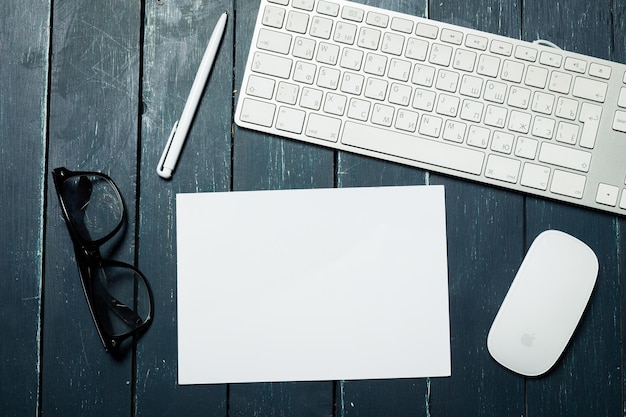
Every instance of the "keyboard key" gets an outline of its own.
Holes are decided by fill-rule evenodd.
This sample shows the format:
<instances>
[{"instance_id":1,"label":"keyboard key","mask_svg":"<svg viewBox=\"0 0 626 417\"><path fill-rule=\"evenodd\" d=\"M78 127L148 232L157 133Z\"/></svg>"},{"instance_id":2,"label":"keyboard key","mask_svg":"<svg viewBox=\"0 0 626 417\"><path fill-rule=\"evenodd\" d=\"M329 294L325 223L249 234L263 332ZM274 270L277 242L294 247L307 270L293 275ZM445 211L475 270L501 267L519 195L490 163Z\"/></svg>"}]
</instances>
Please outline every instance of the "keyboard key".
<instances>
[{"instance_id":1,"label":"keyboard key","mask_svg":"<svg viewBox=\"0 0 626 417\"><path fill-rule=\"evenodd\" d=\"M316 65L306 62L298 61L296 64L293 77L293 80L299 82L307 84L313 84L315 77L317 69Z\"/></svg>"},{"instance_id":2,"label":"keyboard key","mask_svg":"<svg viewBox=\"0 0 626 417\"><path fill-rule=\"evenodd\" d=\"M616 111L615 114L612 126L614 130L621 132L626 133L626 112L622 111Z\"/></svg>"},{"instance_id":3,"label":"keyboard key","mask_svg":"<svg viewBox=\"0 0 626 417\"><path fill-rule=\"evenodd\" d=\"M518 45L515 50L515 57L522 60L531 62L535 62L537 58L537 50L530 47L519 45Z\"/></svg>"},{"instance_id":4,"label":"keyboard key","mask_svg":"<svg viewBox=\"0 0 626 417\"><path fill-rule=\"evenodd\" d=\"M488 161L486 166L485 173L486 177L512 183L517 183L521 163L517 160L495 155L489 155Z\"/></svg>"},{"instance_id":5,"label":"keyboard key","mask_svg":"<svg viewBox=\"0 0 626 417\"><path fill-rule=\"evenodd\" d=\"M528 67L525 79L525 84L529 86L540 88L544 88L546 84L548 75L548 70L544 68L530 65L532 66Z\"/></svg>"},{"instance_id":6,"label":"keyboard key","mask_svg":"<svg viewBox=\"0 0 626 417\"><path fill-rule=\"evenodd\" d=\"M277 56L259 52L255 52L252 64L252 71L285 79L289 78L291 72L292 60L287 58Z\"/></svg>"},{"instance_id":7,"label":"keyboard key","mask_svg":"<svg viewBox=\"0 0 626 417\"><path fill-rule=\"evenodd\" d=\"M347 93L355 95L359 95L361 94L365 78L365 77L359 74L345 72L342 78L341 87L341 91Z\"/></svg>"},{"instance_id":8,"label":"keyboard key","mask_svg":"<svg viewBox=\"0 0 626 417\"><path fill-rule=\"evenodd\" d=\"M252 99L245 98L243 102L240 118L241 121L259 125L268 127L272 127L276 107L274 104Z\"/></svg>"},{"instance_id":9,"label":"keyboard key","mask_svg":"<svg viewBox=\"0 0 626 417\"><path fill-rule=\"evenodd\" d=\"M309 116L307 126L305 133L307 136L331 142L337 142L341 125L341 120L336 118L326 116L315 113L311 113Z\"/></svg>"},{"instance_id":10,"label":"keyboard key","mask_svg":"<svg viewBox=\"0 0 626 417\"><path fill-rule=\"evenodd\" d=\"M257 47L261 49L279 53L282 54L286 54L289 52L291 44L292 36L288 34L271 30L261 29L257 41Z\"/></svg>"},{"instance_id":11,"label":"keyboard key","mask_svg":"<svg viewBox=\"0 0 626 417\"><path fill-rule=\"evenodd\" d=\"M581 199L583 196L586 180L585 176L559 170L555 170L553 176L550 191L557 194L568 196L574 198Z\"/></svg>"},{"instance_id":12,"label":"keyboard key","mask_svg":"<svg viewBox=\"0 0 626 417\"><path fill-rule=\"evenodd\" d=\"M550 78L549 86L548 86L550 90L556 92L564 94L568 94L569 92L572 80L573 77L569 74L558 71L553 71Z\"/></svg>"},{"instance_id":13,"label":"keyboard key","mask_svg":"<svg viewBox=\"0 0 626 417\"><path fill-rule=\"evenodd\" d=\"M543 166L531 163L525 163L524 166L520 182L523 186L535 188L541 190L546 190L547 188L550 172L550 168Z\"/></svg>"},{"instance_id":14,"label":"keyboard key","mask_svg":"<svg viewBox=\"0 0 626 417\"><path fill-rule=\"evenodd\" d=\"M413 22L410 20L405 19L396 17L395 16L392 20L391 25L391 29L397 31L405 33L410 34L413 32Z\"/></svg>"},{"instance_id":15,"label":"keyboard key","mask_svg":"<svg viewBox=\"0 0 626 417\"><path fill-rule=\"evenodd\" d=\"M465 148L455 145L422 138L416 136L346 121L341 142L346 145L383 153L405 159L477 175L481 174L484 157L482 152ZM376 139L381 137L385 137L384 142Z\"/></svg>"},{"instance_id":16,"label":"keyboard key","mask_svg":"<svg viewBox=\"0 0 626 417\"><path fill-rule=\"evenodd\" d=\"M295 8L301 9L309 11L312 11L314 6L315 0L292 0L292 6Z\"/></svg>"},{"instance_id":17,"label":"keyboard key","mask_svg":"<svg viewBox=\"0 0 626 417\"><path fill-rule=\"evenodd\" d=\"M602 112L602 107L588 103L582 103L579 121L584 122L580 140L580 146L586 148L592 149L595 145L596 140L599 127L600 119Z\"/></svg>"},{"instance_id":18,"label":"keyboard key","mask_svg":"<svg viewBox=\"0 0 626 417\"><path fill-rule=\"evenodd\" d=\"M342 15L341 15L343 19L349 20L357 22L362 22L364 17L364 10L355 7L349 6L344 6L342 11Z\"/></svg>"},{"instance_id":19,"label":"keyboard key","mask_svg":"<svg viewBox=\"0 0 626 417\"><path fill-rule=\"evenodd\" d=\"M614 186L600 183L602 184L599 184L596 196L596 202L604 205L611 206L616 206L619 193L619 188Z\"/></svg>"},{"instance_id":20,"label":"keyboard key","mask_svg":"<svg viewBox=\"0 0 626 417\"><path fill-rule=\"evenodd\" d=\"M246 91L247 94L260 98L271 99L273 95L275 85L275 81L273 79L252 75L251 75L248 80Z\"/></svg>"},{"instance_id":21,"label":"keyboard key","mask_svg":"<svg viewBox=\"0 0 626 417\"><path fill-rule=\"evenodd\" d=\"M382 28L386 28L388 26L389 20L389 16L385 14L374 12L368 12L367 16L366 23L374 26Z\"/></svg>"},{"instance_id":22,"label":"keyboard key","mask_svg":"<svg viewBox=\"0 0 626 417\"><path fill-rule=\"evenodd\" d=\"M336 26L333 38L334 41L337 42L350 45L354 44L356 38L357 26L349 23L339 22Z\"/></svg>"},{"instance_id":23,"label":"keyboard key","mask_svg":"<svg viewBox=\"0 0 626 417\"><path fill-rule=\"evenodd\" d=\"M463 33L458 31L455 31L450 29L444 28L441 32L440 39L441 41L457 45L461 45L463 40Z\"/></svg>"},{"instance_id":24,"label":"keyboard key","mask_svg":"<svg viewBox=\"0 0 626 417\"><path fill-rule=\"evenodd\" d=\"M522 81L525 65L517 61L505 60L503 66L501 77L504 80L519 83Z\"/></svg>"},{"instance_id":25,"label":"keyboard key","mask_svg":"<svg viewBox=\"0 0 626 417\"><path fill-rule=\"evenodd\" d=\"M361 50L350 48L344 48L341 55L340 62L340 67L356 71L360 70L361 68L364 55L363 51Z\"/></svg>"},{"instance_id":26,"label":"keyboard key","mask_svg":"<svg viewBox=\"0 0 626 417\"><path fill-rule=\"evenodd\" d=\"M626 87L622 87L620 90L620 94L618 100L618 106L624 108L626 108Z\"/></svg>"},{"instance_id":27,"label":"keyboard key","mask_svg":"<svg viewBox=\"0 0 626 417\"><path fill-rule=\"evenodd\" d=\"M302 94L300 100L300 106L304 108L315 110L320 110L321 104L323 97L323 91L307 87L302 88Z\"/></svg>"},{"instance_id":28,"label":"keyboard key","mask_svg":"<svg viewBox=\"0 0 626 417\"><path fill-rule=\"evenodd\" d=\"M296 84L293 84L285 82L280 82L277 90L276 97L276 101L283 103L292 105L296 104L297 99L300 87Z\"/></svg>"},{"instance_id":29,"label":"keyboard key","mask_svg":"<svg viewBox=\"0 0 626 417\"><path fill-rule=\"evenodd\" d=\"M538 137L545 139L550 139L553 137L555 126L555 120L548 118L540 116L536 116L534 119L532 131L532 135Z\"/></svg>"},{"instance_id":30,"label":"keyboard key","mask_svg":"<svg viewBox=\"0 0 626 417\"><path fill-rule=\"evenodd\" d=\"M626 190L623 190L622 192L622 196L620 202L620 208L625 209L626 209Z\"/></svg>"},{"instance_id":31,"label":"keyboard key","mask_svg":"<svg viewBox=\"0 0 626 417\"><path fill-rule=\"evenodd\" d=\"M485 100L501 104L504 103L505 97L506 97L507 85L503 83L492 81L487 81L484 96Z\"/></svg>"},{"instance_id":32,"label":"keyboard key","mask_svg":"<svg viewBox=\"0 0 626 417\"><path fill-rule=\"evenodd\" d=\"M493 53L500 55L506 56L510 56L512 54L513 46L511 43L506 42L499 40L497 40L493 39L491 43L490 51Z\"/></svg>"},{"instance_id":33,"label":"keyboard key","mask_svg":"<svg viewBox=\"0 0 626 417\"><path fill-rule=\"evenodd\" d=\"M393 58L395 59L391 59L388 72L388 77L392 79L405 82L408 81L412 66L410 62Z\"/></svg>"},{"instance_id":34,"label":"keyboard key","mask_svg":"<svg viewBox=\"0 0 626 417\"><path fill-rule=\"evenodd\" d=\"M340 7L339 4L332 2L324 0L320 0L318 3L317 10L318 13L326 15L335 17L338 16Z\"/></svg>"},{"instance_id":35,"label":"keyboard key","mask_svg":"<svg viewBox=\"0 0 626 417\"><path fill-rule=\"evenodd\" d=\"M381 47L381 51L387 53L398 56L401 55L404 47L404 43L405 37L400 34L390 33L388 32L384 35Z\"/></svg>"},{"instance_id":36,"label":"keyboard key","mask_svg":"<svg viewBox=\"0 0 626 417\"><path fill-rule=\"evenodd\" d=\"M468 72L472 72L474 68L477 57L477 55L475 52L461 49L457 49L454 57L453 64L453 68Z\"/></svg>"},{"instance_id":37,"label":"keyboard key","mask_svg":"<svg viewBox=\"0 0 626 417\"><path fill-rule=\"evenodd\" d=\"M276 129L283 130L289 132L298 134L302 133L302 131L306 114L304 111L291 108L287 107L281 107L279 110L276 123Z\"/></svg>"},{"instance_id":38,"label":"keyboard key","mask_svg":"<svg viewBox=\"0 0 626 417\"><path fill-rule=\"evenodd\" d=\"M330 39L332 32L333 22L331 19L320 17L315 17L312 21L310 29L310 35L316 38L326 39L326 40Z\"/></svg>"},{"instance_id":39,"label":"keyboard key","mask_svg":"<svg viewBox=\"0 0 626 417\"><path fill-rule=\"evenodd\" d=\"M370 53L368 53L366 59L364 68L364 72L374 75L382 76L385 74L387 65L387 58L386 56Z\"/></svg>"},{"instance_id":40,"label":"keyboard key","mask_svg":"<svg viewBox=\"0 0 626 417\"><path fill-rule=\"evenodd\" d=\"M511 131L525 134L529 132L532 116L527 113L516 111L512 111L510 117L508 127Z\"/></svg>"},{"instance_id":41,"label":"keyboard key","mask_svg":"<svg viewBox=\"0 0 626 417\"><path fill-rule=\"evenodd\" d=\"M578 109L578 101L562 97L557 98L556 112L556 116L570 120L575 120Z\"/></svg>"},{"instance_id":42,"label":"keyboard key","mask_svg":"<svg viewBox=\"0 0 626 417\"><path fill-rule=\"evenodd\" d=\"M349 104L347 116L353 119L364 121L368 120L371 105L370 101L353 98L351 99Z\"/></svg>"},{"instance_id":43,"label":"keyboard key","mask_svg":"<svg viewBox=\"0 0 626 417\"><path fill-rule=\"evenodd\" d=\"M322 67L320 69L317 81L317 85L320 87L327 88L333 90L337 89L339 85L339 78L342 72L334 68Z\"/></svg>"},{"instance_id":44,"label":"keyboard key","mask_svg":"<svg viewBox=\"0 0 626 417\"><path fill-rule=\"evenodd\" d=\"M414 69L412 80L411 80L413 84L415 84L428 87L432 86L434 80L435 74L435 68L428 66L419 64L415 64Z\"/></svg>"},{"instance_id":45,"label":"keyboard key","mask_svg":"<svg viewBox=\"0 0 626 417\"><path fill-rule=\"evenodd\" d=\"M335 65L337 63L339 58L340 48L338 45L322 42L319 46L316 59L318 62L331 65Z\"/></svg>"},{"instance_id":46,"label":"keyboard key","mask_svg":"<svg viewBox=\"0 0 626 417\"><path fill-rule=\"evenodd\" d=\"M374 106L371 119L372 123L379 125L388 127L392 125L393 117L395 112L393 107L380 104L376 103Z\"/></svg>"},{"instance_id":47,"label":"keyboard key","mask_svg":"<svg viewBox=\"0 0 626 417\"><path fill-rule=\"evenodd\" d=\"M527 159L534 159L536 155L539 143L537 140L529 138L523 137L519 137L516 144L515 153L516 156Z\"/></svg>"},{"instance_id":48,"label":"keyboard key","mask_svg":"<svg viewBox=\"0 0 626 417\"><path fill-rule=\"evenodd\" d=\"M484 37L472 34L467 34L466 39L465 45L466 47L483 51L487 49L488 41L488 39Z\"/></svg>"},{"instance_id":49,"label":"keyboard key","mask_svg":"<svg viewBox=\"0 0 626 417\"><path fill-rule=\"evenodd\" d=\"M586 61L577 58L567 57L565 60L564 68L570 71L583 74L586 72L587 65Z\"/></svg>"},{"instance_id":50,"label":"keyboard key","mask_svg":"<svg viewBox=\"0 0 626 417\"><path fill-rule=\"evenodd\" d=\"M324 103L323 110L325 112L333 115L342 116L345 112L347 101L347 97L342 95L328 92L326 95L326 98Z\"/></svg>"},{"instance_id":51,"label":"keyboard key","mask_svg":"<svg viewBox=\"0 0 626 417\"><path fill-rule=\"evenodd\" d=\"M444 66L449 66L452 56L453 48L449 46L438 44L433 44L429 58L429 62L437 65Z\"/></svg>"},{"instance_id":52,"label":"keyboard key","mask_svg":"<svg viewBox=\"0 0 626 417\"><path fill-rule=\"evenodd\" d=\"M562 56L556 53L546 51L542 51L544 52L541 52L539 62L542 64L553 67L558 68L561 66L562 60Z\"/></svg>"},{"instance_id":53,"label":"keyboard key","mask_svg":"<svg viewBox=\"0 0 626 417\"><path fill-rule=\"evenodd\" d=\"M591 63L589 67L589 75L607 80L610 79L611 73L611 67L604 65L596 63Z\"/></svg>"},{"instance_id":54,"label":"keyboard key","mask_svg":"<svg viewBox=\"0 0 626 417\"><path fill-rule=\"evenodd\" d=\"M496 131L493 135L491 146L491 150L501 153L508 154L512 153L513 147L514 135L504 132Z\"/></svg>"},{"instance_id":55,"label":"keyboard key","mask_svg":"<svg viewBox=\"0 0 626 417\"><path fill-rule=\"evenodd\" d=\"M416 112L411 111L402 109L400 109L397 116L396 121L395 127L398 129L410 132L415 132L417 125L419 114Z\"/></svg>"},{"instance_id":56,"label":"keyboard key","mask_svg":"<svg viewBox=\"0 0 626 417\"><path fill-rule=\"evenodd\" d=\"M555 137L558 142L565 143L571 145L575 145L577 142L579 130L579 126L574 124L564 122L560 122L557 129Z\"/></svg>"},{"instance_id":57,"label":"keyboard key","mask_svg":"<svg viewBox=\"0 0 626 417\"><path fill-rule=\"evenodd\" d=\"M588 172L591 160L591 153L573 148L562 146L547 142L544 142L541 147L539 157L539 161L550 164L583 172Z\"/></svg>"},{"instance_id":58,"label":"keyboard key","mask_svg":"<svg viewBox=\"0 0 626 417\"><path fill-rule=\"evenodd\" d=\"M405 53L406 57L411 59L423 61L426 59L429 45L427 41L419 39L414 38L410 38L407 43L407 48Z\"/></svg>"},{"instance_id":59,"label":"keyboard key","mask_svg":"<svg viewBox=\"0 0 626 417\"><path fill-rule=\"evenodd\" d=\"M468 135L467 141L468 145L479 148L483 149L487 148L489 142L489 138L491 133L490 130L482 127L475 126L471 126Z\"/></svg>"},{"instance_id":60,"label":"keyboard key","mask_svg":"<svg viewBox=\"0 0 626 417\"><path fill-rule=\"evenodd\" d=\"M285 27L289 31L294 32L302 34L306 33L308 28L309 14L294 11L290 11L288 17Z\"/></svg>"},{"instance_id":61,"label":"keyboard key","mask_svg":"<svg viewBox=\"0 0 626 417\"><path fill-rule=\"evenodd\" d=\"M292 53L294 57L301 58L309 60L313 59L316 43L314 40L307 38L300 37L296 37Z\"/></svg>"},{"instance_id":62,"label":"keyboard key","mask_svg":"<svg viewBox=\"0 0 626 417\"><path fill-rule=\"evenodd\" d=\"M419 133L426 136L437 138L440 136L442 128L443 119L433 116L427 115L423 115L421 121L419 129Z\"/></svg>"},{"instance_id":63,"label":"keyboard key","mask_svg":"<svg viewBox=\"0 0 626 417\"><path fill-rule=\"evenodd\" d=\"M500 60L498 57L482 54L479 59L477 70L478 74L488 76L493 78L497 77L499 72Z\"/></svg>"},{"instance_id":64,"label":"keyboard key","mask_svg":"<svg viewBox=\"0 0 626 417\"><path fill-rule=\"evenodd\" d=\"M468 75L464 75L461 80L460 93L463 95L475 98L481 97L483 81L482 78L472 76Z\"/></svg>"},{"instance_id":65,"label":"keyboard key","mask_svg":"<svg viewBox=\"0 0 626 417\"><path fill-rule=\"evenodd\" d=\"M438 30L437 26L431 25L424 23L418 23L416 29L416 34L419 36L431 39L436 39L438 35Z\"/></svg>"},{"instance_id":66,"label":"keyboard key","mask_svg":"<svg viewBox=\"0 0 626 417\"><path fill-rule=\"evenodd\" d=\"M285 14L286 14L285 9L279 7L271 6L266 6L262 19L263 25L276 28L282 28L284 20Z\"/></svg>"},{"instance_id":67,"label":"keyboard key","mask_svg":"<svg viewBox=\"0 0 626 417\"><path fill-rule=\"evenodd\" d=\"M382 34L380 30L375 29L367 27L362 27L360 30L357 45L362 48L373 50L377 50L379 45L380 39Z\"/></svg>"},{"instance_id":68,"label":"keyboard key","mask_svg":"<svg viewBox=\"0 0 626 417\"><path fill-rule=\"evenodd\" d=\"M599 102L605 102L606 96L608 85L604 82L594 80L581 77L576 77L572 94L577 97L594 101Z\"/></svg>"}]
</instances>

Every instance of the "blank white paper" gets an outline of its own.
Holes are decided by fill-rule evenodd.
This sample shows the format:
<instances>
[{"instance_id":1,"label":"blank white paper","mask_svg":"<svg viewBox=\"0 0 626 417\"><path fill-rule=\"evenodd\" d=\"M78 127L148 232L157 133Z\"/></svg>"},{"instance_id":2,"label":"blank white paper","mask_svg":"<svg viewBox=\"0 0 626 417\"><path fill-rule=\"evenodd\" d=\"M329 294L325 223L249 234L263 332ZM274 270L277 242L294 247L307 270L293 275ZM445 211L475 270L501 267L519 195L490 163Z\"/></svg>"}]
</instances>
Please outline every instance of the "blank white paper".
<instances>
[{"instance_id":1,"label":"blank white paper","mask_svg":"<svg viewBox=\"0 0 626 417\"><path fill-rule=\"evenodd\" d=\"M178 272L177 291L179 384L198 384L431 377L451 375L447 262L444 189L441 185L396 187L178 194L176 215Z\"/></svg>"}]
</instances>

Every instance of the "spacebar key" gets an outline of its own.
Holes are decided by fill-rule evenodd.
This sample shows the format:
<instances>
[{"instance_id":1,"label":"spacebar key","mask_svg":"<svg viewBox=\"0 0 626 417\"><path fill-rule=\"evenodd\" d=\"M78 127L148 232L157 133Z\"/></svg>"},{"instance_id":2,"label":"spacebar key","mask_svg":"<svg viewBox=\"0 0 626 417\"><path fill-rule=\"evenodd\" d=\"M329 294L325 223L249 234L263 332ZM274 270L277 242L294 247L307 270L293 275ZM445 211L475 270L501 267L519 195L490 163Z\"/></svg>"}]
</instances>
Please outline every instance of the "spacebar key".
<instances>
[{"instance_id":1,"label":"spacebar key","mask_svg":"<svg viewBox=\"0 0 626 417\"><path fill-rule=\"evenodd\" d=\"M402 133L346 121L341 143L347 145L398 157L437 166L473 174L480 175L483 166L484 156L482 152Z\"/></svg>"}]
</instances>

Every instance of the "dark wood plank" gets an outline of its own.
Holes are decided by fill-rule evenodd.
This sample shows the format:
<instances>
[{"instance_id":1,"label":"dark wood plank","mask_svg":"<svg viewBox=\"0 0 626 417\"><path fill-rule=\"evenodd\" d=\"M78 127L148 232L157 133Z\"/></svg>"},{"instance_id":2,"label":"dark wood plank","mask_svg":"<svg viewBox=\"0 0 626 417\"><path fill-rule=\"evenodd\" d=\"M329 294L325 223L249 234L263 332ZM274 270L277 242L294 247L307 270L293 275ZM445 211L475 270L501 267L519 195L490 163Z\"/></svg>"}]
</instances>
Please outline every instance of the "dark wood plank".
<instances>
[{"instance_id":1,"label":"dark wood plank","mask_svg":"<svg viewBox=\"0 0 626 417\"><path fill-rule=\"evenodd\" d=\"M618 255L620 248L618 224L615 217L561 204L531 198L527 198L527 229L528 243L540 232L549 228L562 230L575 236L587 243L597 254L601 268L596 286L587 311L568 348L553 370L543 378L529 380L527 385L528 407L529 414L560 416L587 415L591 409L594 415L603 416L623 414L622 390L621 383L611 383L621 380L620 322L616 318L620 316L620 275ZM524 9L524 37L528 40L543 38L549 40L566 49L605 59L611 58L613 35L609 24L611 20L611 2L607 0L592 2L581 0L569 0L552 3L548 12L546 3L535 1L527 2Z\"/></svg>"},{"instance_id":2,"label":"dark wood plank","mask_svg":"<svg viewBox=\"0 0 626 417\"><path fill-rule=\"evenodd\" d=\"M378 416L382 415L405 416L426 415L427 409L427 381L423 379L402 379L394 380L340 381L337 385L337 416ZM426 172L397 164L373 159L341 151L338 155L337 182L338 187L407 185L422 184L426 183ZM427 7L425 0L420 2L400 0L376 1L357 0L357 2L418 16L423 16Z\"/></svg>"},{"instance_id":3,"label":"dark wood plank","mask_svg":"<svg viewBox=\"0 0 626 417\"><path fill-rule=\"evenodd\" d=\"M491 357L486 347L486 338L494 318L524 254L523 197L514 193L433 174L431 182L446 185L448 220L448 238L452 359L452 378L432 380L431 409L444 415L524 415L524 380L501 367ZM520 27L520 3L487 0L463 1L430 1L429 16L434 19L516 38Z\"/></svg>"},{"instance_id":4,"label":"dark wood plank","mask_svg":"<svg viewBox=\"0 0 626 417\"><path fill-rule=\"evenodd\" d=\"M233 190L333 187L334 181L334 154L331 150L273 136L264 135L235 126L234 135L233 176ZM256 1L237 2L236 41L237 45L235 57L236 82L235 89L240 88L245 65L247 60L250 43L260 3Z\"/></svg>"},{"instance_id":5,"label":"dark wood plank","mask_svg":"<svg viewBox=\"0 0 626 417\"><path fill-rule=\"evenodd\" d=\"M330 150L292 141L260 134L236 127L234 131L233 180L233 190L311 188L332 187L334 183L334 153ZM229 416L247 416L254 415L273 416L288 415L293 416L332 415L333 405L333 382L312 382L304 383L237 384L230 386L229 407ZM235 69L236 89L240 88L250 42L260 3L254 1L237 2Z\"/></svg>"},{"instance_id":6,"label":"dark wood plank","mask_svg":"<svg viewBox=\"0 0 626 417\"><path fill-rule=\"evenodd\" d=\"M222 416L226 414L226 385L178 386L177 382L176 259L176 193L226 191L230 190L231 130L230 117L233 79L232 68L235 18L230 1L214 1L200 5L193 1L175 2L148 2L145 9L143 98L141 175L139 240L138 244L140 267L152 284L155 300L155 320L152 327L140 341L137 350L137 376L136 407L138 416L168 415L173 416ZM156 175L156 167L173 124L179 119L210 36L217 20L223 11L229 12L226 31L191 129L172 179L167 182Z\"/></svg>"},{"instance_id":7,"label":"dark wood plank","mask_svg":"<svg viewBox=\"0 0 626 417\"><path fill-rule=\"evenodd\" d=\"M102 171L109 174L117 183L125 200L128 216L128 227L119 247L112 255L117 259L133 263L134 257L136 205L139 55L141 21L141 3L110 0L99 2L54 2L49 129L49 168L66 165L70 169ZM41 412L45 415L130 415L132 402L132 353L119 358L106 353L100 342L90 316L80 283L71 242L62 218L54 187L49 179L46 214L48 220L45 235L45 269Z\"/></svg>"},{"instance_id":8,"label":"dark wood plank","mask_svg":"<svg viewBox=\"0 0 626 417\"><path fill-rule=\"evenodd\" d=\"M0 408L3 416L35 415L38 407L40 359L40 318L42 275L43 217L45 174L45 130L48 54L50 39L49 20L50 2L29 1L8 2L0 4L0 94L0 139L2 146L0 161L2 172L0 179L0 235L0 334L3 340L0 344L0 372L3 382L0 386Z\"/></svg>"}]
</instances>

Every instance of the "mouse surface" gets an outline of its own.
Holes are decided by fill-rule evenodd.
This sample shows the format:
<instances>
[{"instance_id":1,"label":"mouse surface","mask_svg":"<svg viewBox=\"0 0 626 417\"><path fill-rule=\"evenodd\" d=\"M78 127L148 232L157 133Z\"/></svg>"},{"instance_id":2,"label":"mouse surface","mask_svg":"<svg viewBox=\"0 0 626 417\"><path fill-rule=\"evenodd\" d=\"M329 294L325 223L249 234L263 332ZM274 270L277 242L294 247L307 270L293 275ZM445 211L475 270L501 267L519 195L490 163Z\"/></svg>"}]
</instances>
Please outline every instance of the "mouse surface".
<instances>
[{"instance_id":1,"label":"mouse surface","mask_svg":"<svg viewBox=\"0 0 626 417\"><path fill-rule=\"evenodd\" d=\"M496 361L513 371L526 376L538 376L550 370L564 351L585 309L594 287L598 272L598 263L596 255L586 244L568 234L554 230L549 230L542 233L534 240L525 257L496 316L488 335L487 344L489 352Z\"/></svg>"}]
</instances>

